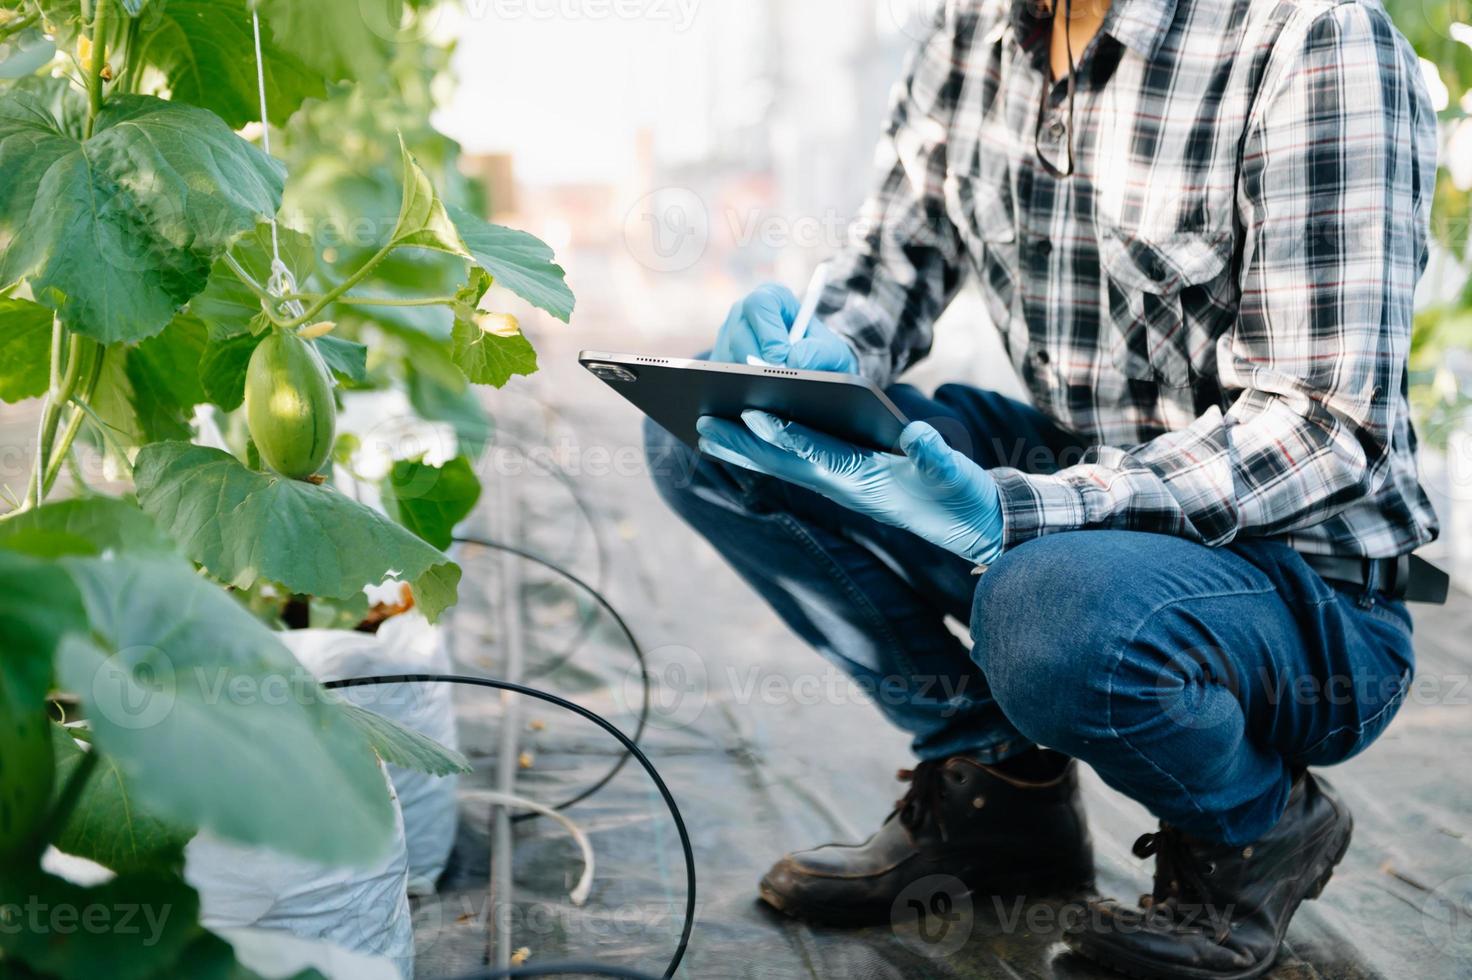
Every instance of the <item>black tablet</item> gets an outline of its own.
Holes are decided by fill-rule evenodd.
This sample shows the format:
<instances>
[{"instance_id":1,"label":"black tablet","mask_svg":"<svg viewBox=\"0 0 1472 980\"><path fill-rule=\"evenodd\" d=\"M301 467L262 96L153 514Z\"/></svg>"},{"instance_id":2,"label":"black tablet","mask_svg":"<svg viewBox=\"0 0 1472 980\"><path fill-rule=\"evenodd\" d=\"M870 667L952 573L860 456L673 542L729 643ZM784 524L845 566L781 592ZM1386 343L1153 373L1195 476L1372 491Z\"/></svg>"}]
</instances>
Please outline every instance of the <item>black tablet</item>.
<instances>
[{"instance_id":1,"label":"black tablet","mask_svg":"<svg viewBox=\"0 0 1472 980\"><path fill-rule=\"evenodd\" d=\"M737 420L746 408L760 409L872 449L897 453L900 435L909 421L879 388L866 378L849 374L585 350L579 354L580 363L673 435L695 448L698 442L696 423L703 414Z\"/></svg>"}]
</instances>

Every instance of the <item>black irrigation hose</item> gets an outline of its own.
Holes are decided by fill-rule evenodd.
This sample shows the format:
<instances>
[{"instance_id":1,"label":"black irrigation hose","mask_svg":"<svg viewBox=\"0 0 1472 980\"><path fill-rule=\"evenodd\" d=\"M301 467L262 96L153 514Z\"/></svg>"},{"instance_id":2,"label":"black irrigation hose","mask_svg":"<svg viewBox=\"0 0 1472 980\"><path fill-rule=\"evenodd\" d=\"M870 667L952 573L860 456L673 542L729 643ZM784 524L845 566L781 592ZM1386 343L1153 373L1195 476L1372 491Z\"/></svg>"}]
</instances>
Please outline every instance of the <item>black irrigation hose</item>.
<instances>
[{"instance_id":1,"label":"black irrigation hose","mask_svg":"<svg viewBox=\"0 0 1472 980\"><path fill-rule=\"evenodd\" d=\"M673 976L686 952L694 925L696 896L696 871L692 845L682 814L672 794L652 763L636 743L605 718L585 707L552 693L501 680L469 676L438 674L401 674L338 679L325 682L323 688L334 689L387 684L422 683L449 683L483 687L510 692L542 700L572 712L594 723L618 740L629 754L636 759L649 775L663 799L676 826L685 863L687 891L683 924L679 942L663 974L667 980ZM480 977L549 975L533 973L494 972L474 975ZM538 967L524 967L516 969L551 969L552 963ZM617 976L621 974L603 972L604 976ZM626 974L638 978L639 974Z\"/></svg>"},{"instance_id":2,"label":"black irrigation hose","mask_svg":"<svg viewBox=\"0 0 1472 980\"><path fill-rule=\"evenodd\" d=\"M544 567L562 576L589 594L609 615L628 641L639 667L642 693L640 710L632 738L633 743L639 742L646 728L650 709L650 681L645 654L630 627L606 597L598 590L573 573L546 559L517 547L492 540L468 535L459 535L454 538L455 543L468 544L509 553ZM562 811L594 795L614 779L626 764L630 756L626 750L605 774L593 784L575 795L550 807L555 810ZM511 816L512 822L520 822L536 818L541 815L533 811Z\"/></svg>"},{"instance_id":3,"label":"black irrigation hose","mask_svg":"<svg viewBox=\"0 0 1472 980\"><path fill-rule=\"evenodd\" d=\"M655 980L652 976L632 969L588 963L565 962L561 963L550 963L483 971L459 976L452 980L497 980L507 978L562 976L595 976L621 978L629 980Z\"/></svg>"},{"instance_id":4,"label":"black irrigation hose","mask_svg":"<svg viewBox=\"0 0 1472 980\"><path fill-rule=\"evenodd\" d=\"M607 569L607 557L603 541L590 508L578 490L576 484L562 471L543 463L532 455L525 455L525 460L562 485L568 494L587 525L594 544L597 572L595 577L599 584L596 588L584 587L589 593L596 596L605 578ZM561 649L551 652L550 661L525 672L523 680L534 680L552 673L568 662L591 634L592 626L595 620L594 609L583 615L577 630L569 641ZM553 568L558 573L571 578L563 568ZM525 817L537 816L529 813L520 816Z\"/></svg>"}]
</instances>

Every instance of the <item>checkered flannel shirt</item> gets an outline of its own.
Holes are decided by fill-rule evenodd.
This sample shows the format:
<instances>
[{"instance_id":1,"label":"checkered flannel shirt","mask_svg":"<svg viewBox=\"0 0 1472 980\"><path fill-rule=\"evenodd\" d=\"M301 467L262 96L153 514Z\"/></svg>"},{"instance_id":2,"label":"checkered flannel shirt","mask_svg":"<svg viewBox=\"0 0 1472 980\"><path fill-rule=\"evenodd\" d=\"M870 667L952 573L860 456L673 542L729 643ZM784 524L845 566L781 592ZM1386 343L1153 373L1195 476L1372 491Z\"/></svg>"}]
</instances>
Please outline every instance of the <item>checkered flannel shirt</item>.
<instances>
[{"instance_id":1,"label":"checkered flannel shirt","mask_svg":"<svg viewBox=\"0 0 1472 980\"><path fill-rule=\"evenodd\" d=\"M1010 359L1038 408L1092 446L1077 462L1045 475L998 467L1007 546L1062 529L1123 528L1172 534L1219 547L1241 535L1278 537L1306 553L1375 557L1402 555L1436 537L1437 519L1419 483L1405 384L1414 286L1425 265L1436 150L1435 119L1412 51L1375 0L1115 0L1098 37L1078 57L1072 133L1064 83L1050 80L1048 18L1021 0L950 0L910 60L878 150L879 181L824 297L825 322L856 347L863 373L884 385L929 351L932 323L973 273ZM1072 176L1056 176L1039 159L1065 170L1070 138L1076 159Z\"/></svg>"}]
</instances>

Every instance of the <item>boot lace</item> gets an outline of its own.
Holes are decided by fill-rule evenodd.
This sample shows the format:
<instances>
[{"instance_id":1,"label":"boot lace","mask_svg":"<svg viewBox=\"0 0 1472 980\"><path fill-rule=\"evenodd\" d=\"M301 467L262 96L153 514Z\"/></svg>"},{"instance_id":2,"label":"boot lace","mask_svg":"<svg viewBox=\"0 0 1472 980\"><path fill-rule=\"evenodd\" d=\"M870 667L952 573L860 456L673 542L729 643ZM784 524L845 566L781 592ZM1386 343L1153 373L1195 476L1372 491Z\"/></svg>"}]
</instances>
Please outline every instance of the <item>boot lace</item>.
<instances>
[{"instance_id":1,"label":"boot lace","mask_svg":"<svg viewBox=\"0 0 1472 980\"><path fill-rule=\"evenodd\" d=\"M1184 834L1163 823L1159 832L1142 834L1135 842L1132 849L1136 857L1145 858L1155 855L1156 865L1152 894L1141 896L1140 905L1153 914L1160 914L1186 927L1213 933L1218 944L1228 936L1229 928L1223 916L1215 914L1211 889L1206 882L1216 871L1216 863L1197 854Z\"/></svg>"},{"instance_id":2,"label":"boot lace","mask_svg":"<svg viewBox=\"0 0 1472 980\"><path fill-rule=\"evenodd\" d=\"M912 769L900 769L895 777L910 784L906 792L895 804L895 810L903 826L913 834L933 823L939 826L937 812L942 802L945 786L943 760L921 761Z\"/></svg>"}]
</instances>

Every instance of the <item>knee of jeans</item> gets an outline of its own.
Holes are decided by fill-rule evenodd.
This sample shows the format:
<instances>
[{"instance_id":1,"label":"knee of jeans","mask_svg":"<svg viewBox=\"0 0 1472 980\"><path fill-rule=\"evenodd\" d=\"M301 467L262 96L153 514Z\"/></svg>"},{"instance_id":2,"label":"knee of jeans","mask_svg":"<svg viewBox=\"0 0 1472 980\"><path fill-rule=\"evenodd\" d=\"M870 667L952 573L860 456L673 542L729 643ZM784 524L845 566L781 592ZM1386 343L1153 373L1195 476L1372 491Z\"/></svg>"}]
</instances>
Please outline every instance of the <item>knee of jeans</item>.
<instances>
[{"instance_id":1,"label":"knee of jeans","mask_svg":"<svg viewBox=\"0 0 1472 980\"><path fill-rule=\"evenodd\" d=\"M700 455L656 423L646 417L643 424L644 453L649 474L660 496L677 511L682 501L693 491Z\"/></svg>"},{"instance_id":2,"label":"knee of jeans","mask_svg":"<svg viewBox=\"0 0 1472 980\"><path fill-rule=\"evenodd\" d=\"M1080 535L1059 535L1033 542L1001 558L981 578L974 595L972 616L973 656L1005 716L1030 740L1069 751L1087 732L1096 732L1108 725L1108 677L1117 654L1118 631L1127 628L1128 613L1112 608L1105 590L1081 586L1080 573L1087 578L1089 559L1064 539Z\"/></svg>"}]
</instances>

